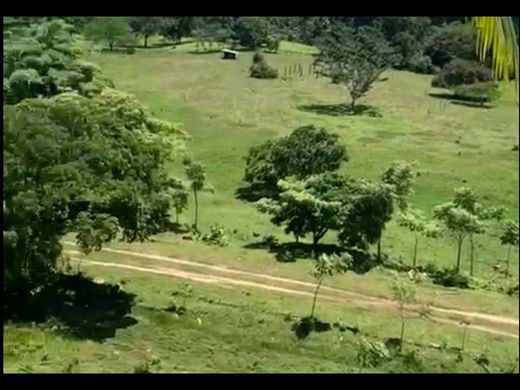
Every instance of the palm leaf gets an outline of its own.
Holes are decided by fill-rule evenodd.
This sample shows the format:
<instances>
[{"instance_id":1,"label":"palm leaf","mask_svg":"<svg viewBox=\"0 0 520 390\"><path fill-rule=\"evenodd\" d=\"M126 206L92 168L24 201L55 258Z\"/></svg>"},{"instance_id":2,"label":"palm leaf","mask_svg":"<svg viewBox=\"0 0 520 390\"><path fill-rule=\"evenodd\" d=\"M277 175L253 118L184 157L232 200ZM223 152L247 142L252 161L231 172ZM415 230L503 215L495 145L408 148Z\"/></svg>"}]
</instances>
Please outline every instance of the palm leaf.
<instances>
[{"instance_id":1,"label":"palm leaf","mask_svg":"<svg viewBox=\"0 0 520 390\"><path fill-rule=\"evenodd\" d=\"M476 49L479 60L485 61L487 54L491 52L492 58L492 71L495 79L502 79L506 84L513 73L515 80L515 92L518 100L519 82L518 45L515 33L512 17L473 17L473 21L477 31L477 45Z\"/></svg>"}]
</instances>

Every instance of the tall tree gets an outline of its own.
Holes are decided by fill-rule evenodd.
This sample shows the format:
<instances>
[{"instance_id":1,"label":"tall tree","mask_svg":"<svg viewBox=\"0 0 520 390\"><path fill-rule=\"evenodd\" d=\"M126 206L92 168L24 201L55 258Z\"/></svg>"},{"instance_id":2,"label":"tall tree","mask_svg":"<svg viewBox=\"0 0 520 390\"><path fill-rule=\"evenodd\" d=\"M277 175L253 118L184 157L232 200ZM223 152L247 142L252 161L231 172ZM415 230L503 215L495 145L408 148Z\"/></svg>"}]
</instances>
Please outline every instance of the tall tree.
<instances>
[{"instance_id":1,"label":"tall tree","mask_svg":"<svg viewBox=\"0 0 520 390\"><path fill-rule=\"evenodd\" d=\"M325 76L330 77L334 80L346 86L351 98L351 108L353 109L358 99L364 96L384 71L396 63L395 52L378 29L370 26L365 26L358 28L353 28L345 26L339 26L331 30L318 44L320 53L316 61Z\"/></svg>"},{"instance_id":2,"label":"tall tree","mask_svg":"<svg viewBox=\"0 0 520 390\"><path fill-rule=\"evenodd\" d=\"M195 231L198 231L198 219L199 201L198 196L199 192L204 190L210 192L214 192L213 188L207 181L205 169L202 163L193 160L189 158L184 160L185 172L186 176L190 182L190 187L193 192L194 200L194 224L193 224Z\"/></svg>"},{"instance_id":3,"label":"tall tree","mask_svg":"<svg viewBox=\"0 0 520 390\"><path fill-rule=\"evenodd\" d=\"M501 236L500 235L500 240L502 245L507 245L506 270L507 273L509 273L509 264L511 248L514 247L518 247L519 243L519 226L518 221L506 220L503 226L503 232Z\"/></svg>"},{"instance_id":4,"label":"tall tree","mask_svg":"<svg viewBox=\"0 0 520 390\"><path fill-rule=\"evenodd\" d=\"M153 35L157 34L161 31L163 22L164 22L163 17L154 17L146 16L144 17L134 17L130 18L130 26L133 31L139 35L143 36L144 43L144 47L147 48L148 46L148 38Z\"/></svg>"},{"instance_id":5,"label":"tall tree","mask_svg":"<svg viewBox=\"0 0 520 390\"><path fill-rule=\"evenodd\" d=\"M112 51L115 45L119 45L126 44L132 41L131 36L131 29L127 19L123 17L94 17L85 27L85 33L86 37L95 41L106 44L109 46L110 51Z\"/></svg>"},{"instance_id":6,"label":"tall tree","mask_svg":"<svg viewBox=\"0 0 520 390\"><path fill-rule=\"evenodd\" d=\"M415 268L417 264L417 252L419 239L421 236L428 237L438 237L440 234L440 230L437 224L427 220L425 216L419 210L409 209L405 212L402 212L398 217L398 224L401 226L406 228L414 234L414 250L412 260L412 267Z\"/></svg>"}]
</instances>

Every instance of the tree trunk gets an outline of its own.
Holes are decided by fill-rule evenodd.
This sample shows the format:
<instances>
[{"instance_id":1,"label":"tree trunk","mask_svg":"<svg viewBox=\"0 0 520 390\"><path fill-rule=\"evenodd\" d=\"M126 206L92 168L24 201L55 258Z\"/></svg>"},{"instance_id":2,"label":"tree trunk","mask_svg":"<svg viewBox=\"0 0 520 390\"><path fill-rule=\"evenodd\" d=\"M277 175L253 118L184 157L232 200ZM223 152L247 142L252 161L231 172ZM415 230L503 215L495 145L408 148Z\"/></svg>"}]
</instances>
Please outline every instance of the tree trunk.
<instances>
[{"instance_id":1,"label":"tree trunk","mask_svg":"<svg viewBox=\"0 0 520 390\"><path fill-rule=\"evenodd\" d=\"M473 276L474 266L474 246L473 235L470 235L470 275Z\"/></svg>"},{"instance_id":2,"label":"tree trunk","mask_svg":"<svg viewBox=\"0 0 520 390\"><path fill-rule=\"evenodd\" d=\"M416 235L415 237L414 253L413 258L413 267L415 270L416 266L417 254L418 242L418 238Z\"/></svg>"},{"instance_id":3,"label":"tree trunk","mask_svg":"<svg viewBox=\"0 0 520 390\"><path fill-rule=\"evenodd\" d=\"M298 243L299 243L299 237L296 233L295 235L295 242Z\"/></svg>"},{"instance_id":4,"label":"tree trunk","mask_svg":"<svg viewBox=\"0 0 520 390\"><path fill-rule=\"evenodd\" d=\"M506 260L506 275L509 275L509 263L510 257L511 245L508 245L507 255Z\"/></svg>"},{"instance_id":5,"label":"tree trunk","mask_svg":"<svg viewBox=\"0 0 520 390\"><path fill-rule=\"evenodd\" d=\"M401 326L400 343L399 348L401 352L404 340L405 322L402 317L401 319L402 323Z\"/></svg>"},{"instance_id":6,"label":"tree trunk","mask_svg":"<svg viewBox=\"0 0 520 390\"><path fill-rule=\"evenodd\" d=\"M460 267L461 253L463 239L460 237L459 236L458 243L457 253L456 264L456 269L458 273L460 271Z\"/></svg>"},{"instance_id":7,"label":"tree trunk","mask_svg":"<svg viewBox=\"0 0 520 390\"><path fill-rule=\"evenodd\" d=\"M317 258L317 246L320 238L318 236L314 231L313 234L313 257Z\"/></svg>"},{"instance_id":8,"label":"tree trunk","mask_svg":"<svg viewBox=\"0 0 520 390\"><path fill-rule=\"evenodd\" d=\"M461 347L461 351L464 351L465 346L466 332L466 327L464 324L463 335Z\"/></svg>"},{"instance_id":9,"label":"tree trunk","mask_svg":"<svg viewBox=\"0 0 520 390\"><path fill-rule=\"evenodd\" d=\"M311 318L315 317L314 316L315 309L318 293L322 283L322 279L320 279L316 287L315 294L314 292L313 302L311 310Z\"/></svg>"},{"instance_id":10,"label":"tree trunk","mask_svg":"<svg viewBox=\"0 0 520 390\"><path fill-rule=\"evenodd\" d=\"M352 111L355 107L356 102L356 98L355 97L351 95L351 103L350 107Z\"/></svg>"},{"instance_id":11,"label":"tree trunk","mask_svg":"<svg viewBox=\"0 0 520 390\"><path fill-rule=\"evenodd\" d=\"M377 242L377 261L380 262L381 262L381 237L380 237Z\"/></svg>"},{"instance_id":12,"label":"tree trunk","mask_svg":"<svg viewBox=\"0 0 520 390\"><path fill-rule=\"evenodd\" d=\"M114 43L113 42L109 42L109 50L112 51L113 51L113 47Z\"/></svg>"},{"instance_id":13,"label":"tree trunk","mask_svg":"<svg viewBox=\"0 0 520 390\"><path fill-rule=\"evenodd\" d=\"M179 210L176 209L176 224L180 223L179 222Z\"/></svg>"},{"instance_id":14,"label":"tree trunk","mask_svg":"<svg viewBox=\"0 0 520 390\"><path fill-rule=\"evenodd\" d=\"M148 46L148 35L145 34L144 37L144 48L147 48Z\"/></svg>"},{"instance_id":15,"label":"tree trunk","mask_svg":"<svg viewBox=\"0 0 520 390\"><path fill-rule=\"evenodd\" d=\"M195 219L194 224L195 230L199 231L198 230L198 200L197 191L194 189L193 191L194 195L195 211L194 209L195 215Z\"/></svg>"}]
</instances>

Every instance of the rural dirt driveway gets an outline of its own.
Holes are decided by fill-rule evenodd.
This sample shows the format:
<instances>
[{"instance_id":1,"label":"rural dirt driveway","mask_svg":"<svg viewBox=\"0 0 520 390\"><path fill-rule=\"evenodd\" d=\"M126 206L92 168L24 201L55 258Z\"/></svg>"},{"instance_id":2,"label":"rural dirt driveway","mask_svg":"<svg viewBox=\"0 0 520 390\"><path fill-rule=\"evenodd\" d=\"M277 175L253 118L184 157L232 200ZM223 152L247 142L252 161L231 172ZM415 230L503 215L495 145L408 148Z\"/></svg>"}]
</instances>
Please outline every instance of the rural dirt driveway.
<instances>
[{"instance_id":1,"label":"rural dirt driveway","mask_svg":"<svg viewBox=\"0 0 520 390\"><path fill-rule=\"evenodd\" d=\"M241 286L267 290L284 294L313 297L314 284L298 280L257 273L191 261L144 253L108 248L103 248L101 252L120 254L153 261L150 265L145 267L127 263L99 261L82 258L82 263L99 266L112 267L169 276L210 284L216 284L226 287ZM467 327L480 331L508 337L519 338L518 331L519 319L484 313L430 306L430 320L460 326L460 321L464 319L472 323ZM397 309L395 303L389 300L343 289L323 286L319 299L336 302L384 311L392 311ZM193 271L179 270L179 266L189 266ZM68 250L67 253L73 255L81 255L78 251ZM72 258L76 261L81 259L77 257ZM65 244L74 245L71 241ZM212 275L206 272L213 271ZM160 266L161 263L168 266Z\"/></svg>"}]
</instances>

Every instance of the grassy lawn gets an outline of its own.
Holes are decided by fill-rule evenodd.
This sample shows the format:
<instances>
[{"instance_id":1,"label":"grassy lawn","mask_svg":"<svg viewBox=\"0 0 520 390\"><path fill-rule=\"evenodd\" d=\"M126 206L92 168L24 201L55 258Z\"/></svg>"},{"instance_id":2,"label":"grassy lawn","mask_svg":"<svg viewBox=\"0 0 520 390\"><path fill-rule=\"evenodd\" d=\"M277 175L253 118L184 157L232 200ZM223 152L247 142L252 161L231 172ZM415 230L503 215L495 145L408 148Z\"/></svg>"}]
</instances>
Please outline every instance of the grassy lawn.
<instances>
[{"instance_id":1,"label":"grassy lawn","mask_svg":"<svg viewBox=\"0 0 520 390\"><path fill-rule=\"evenodd\" d=\"M124 283L124 293L136 294L136 302L127 317L128 325L120 325L107 321L103 325L116 333L99 341L83 336L72 336L66 329L40 325L4 324L4 372L133 372L135 367L150 359L159 359L161 368L153 368L164 372L358 372L357 347L362 337L374 342L399 336L400 322L397 314L379 313L324 301L318 306L317 313L322 321L332 322L339 321L346 325L358 327L360 332L355 335L349 331L341 332L334 327L329 331L310 334L306 339L298 339L291 329L292 320L289 316L305 316L310 308L310 299L267 293L260 294L245 288L233 289L197 284L192 285L192 294L186 299L171 294L183 290L185 283L173 278L102 267L83 266L83 270L107 283ZM483 372L473 359L482 353L488 358L490 371L499 371L514 368L518 352L518 344L510 339L468 330L462 359L452 348L461 346L463 329L432 322L415 316L407 320L404 353L408 355L407 364L401 356L367 369L371 371L396 372L418 371L429 372ZM173 303L187 306L186 314L179 316L164 310ZM81 311L75 314L83 321L88 321L87 315ZM431 344L446 345L445 349L432 349Z\"/></svg>"}]
</instances>

